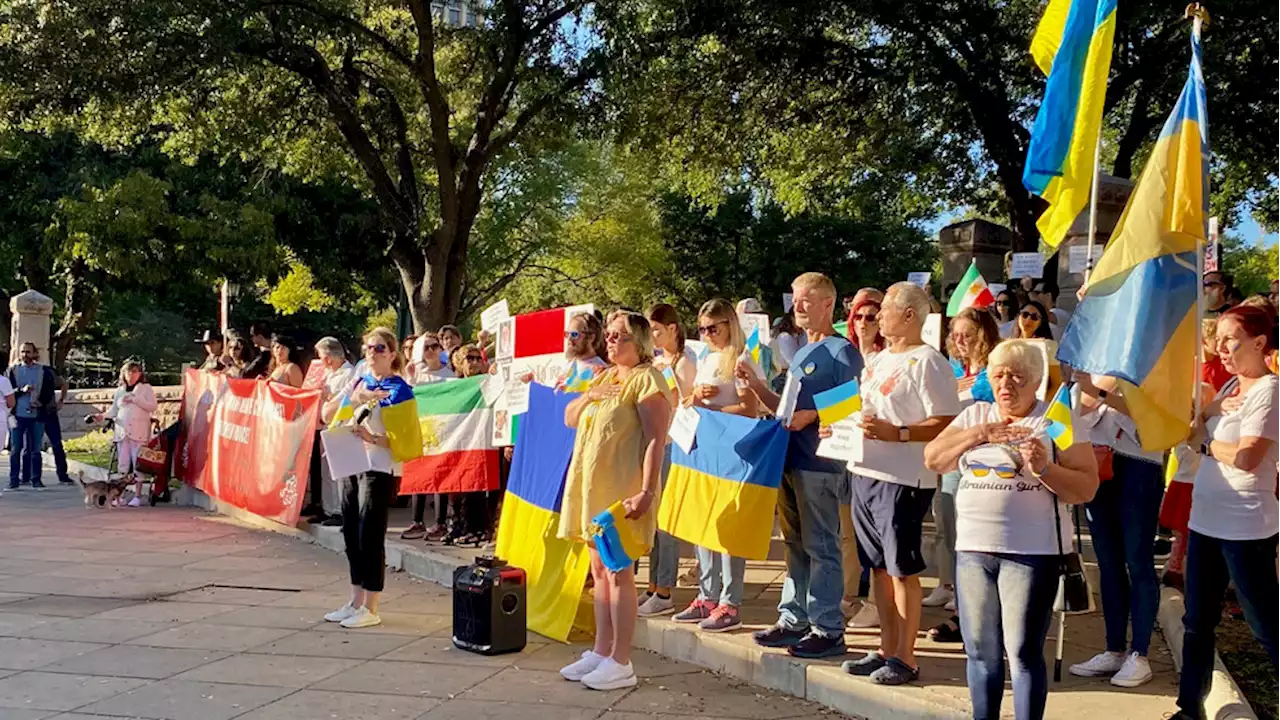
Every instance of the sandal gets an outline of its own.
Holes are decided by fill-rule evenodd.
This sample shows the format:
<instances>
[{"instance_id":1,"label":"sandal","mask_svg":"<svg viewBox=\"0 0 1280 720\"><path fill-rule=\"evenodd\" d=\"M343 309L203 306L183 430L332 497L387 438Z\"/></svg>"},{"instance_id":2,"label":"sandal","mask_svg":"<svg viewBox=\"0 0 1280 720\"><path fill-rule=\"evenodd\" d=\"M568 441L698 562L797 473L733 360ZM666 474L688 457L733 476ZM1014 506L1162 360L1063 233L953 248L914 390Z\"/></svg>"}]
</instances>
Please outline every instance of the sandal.
<instances>
[{"instance_id":1,"label":"sandal","mask_svg":"<svg viewBox=\"0 0 1280 720\"><path fill-rule=\"evenodd\" d=\"M940 624L929 629L928 636L931 640L941 643L962 643L963 639L959 624L958 616L953 615L952 617Z\"/></svg>"},{"instance_id":2,"label":"sandal","mask_svg":"<svg viewBox=\"0 0 1280 720\"><path fill-rule=\"evenodd\" d=\"M422 538L426 535L427 531L424 525L420 523L413 523L411 526L400 534L400 538L403 539L410 540Z\"/></svg>"}]
</instances>

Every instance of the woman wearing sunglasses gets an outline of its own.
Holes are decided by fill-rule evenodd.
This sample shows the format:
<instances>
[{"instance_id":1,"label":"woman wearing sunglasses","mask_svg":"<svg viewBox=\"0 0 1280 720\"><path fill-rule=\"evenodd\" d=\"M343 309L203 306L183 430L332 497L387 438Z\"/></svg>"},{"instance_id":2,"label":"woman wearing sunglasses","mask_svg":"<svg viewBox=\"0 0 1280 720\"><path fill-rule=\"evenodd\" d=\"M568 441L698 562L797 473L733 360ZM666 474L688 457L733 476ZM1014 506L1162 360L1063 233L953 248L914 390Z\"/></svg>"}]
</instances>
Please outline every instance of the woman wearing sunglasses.
<instances>
[{"instance_id":1,"label":"woman wearing sunglasses","mask_svg":"<svg viewBox=\"0 0 1280 720\"><path fill-rule=\"evenodd\" d=\"M1056 450L1046 433L1046 403L1035 396L1046 368L1040 349L1025 341L1011 340L1000 343L990 354L988 371L995 401L971 404L925 448L925 465L934 472L961 472L956 498L957 602L967 661L967 680L975 719L998 718L1004 687L1004 656L1008 654L1016 719L1037 720L1043 717L1048 688L1044 648L1058 586L1060 553L1071 546L1068 505L1091 500L1099 482L1091 444L1079 440L1065 450Z\"/></svg>"},{"instance_id":2,"label":"woman wearing sunglasses","mask_svg":"<svg viewBox=\"0 0 1280 720\"><path fill-rule=\"evenodd\" d=\"M1035 301L1027 301L1019 311L1017 319L1017 327L1014 337L1018 339L1042 339L1052 342L1053 340L1049 323L1047 319L1048 313L1044 306Z\"/></svg>"},{"instance_id":3,"label":"woman wearing sunglasses","mask_svg":"<svg viewBox=\"0 0 1280 720\"><path fill-rule=\"evenodd\" d=\"M371 413L353 428L355 433L363 442L373 469L359 476L344 478L343 483L342 525L352 589L350 602L325 616L326 621L339 623L345 628L364 628L382 623L378 614L379 597L384 585L385 561L385 541L389 508L396 492L395 476L400 473L401 465L393 459L385 427L381 418L381 408L412 398L412 388L400 375L404 363L394 334L390 329L378 327L364 337L364 352L367 374L360 379L351 395L352 404L358 407L372 402Z\"/></svg>"},{"instance_id":4,"label":"woman wearing sunglasses","mask_svg":"<svg viewBox=\"0 0 1280 720\"><path fill-rule=\"evenodd\" d=\"M457 377L451 368L443 363L443 348L436 333L426 332L416 338L416 343L410 356L411 360L404 370L404 378L413 386L442 382ZM435 523L429 528L424 526L427 494L418 494L413 496L413 521L410 527L401 533L401 539L418 539L425 538L430 541L440 540L447 535L447 495L438 494L436 498L436 508Z\"/></svg>"},{"instance_id":5,"label":"woman wearing sunglasses","mask_svg":"<svg viewBox=\"0 0 1280 720\"><path fill-rule=\"evenodd\" d=\"M1229 582L1234 583L1241 608L1253 634L1269 655L1273 670L1277 662L1278 616L1276 562L1277 536L1280 531L1280 503L1276 500L1279 427L1277 411L1279 381L1267 366L1267 357L1277 350L1276 315L1260 308L1235 306L1217 318L1218 353L1227 369L1235 375L1203 410L1191 438L1202 457L1194 480L1185 571L1186 609L1177 720L1203 717L1203 700L1208 691L1214 664L1215 630L1221 618L1223 595Z\"/></svg>"},{"instance_id":6,"label":"woman wearing sunglasses","mask_svg":"<svg viewBox=\"0 0 1280 720\"><path fill-rule=\"evenodd\" d=\"M235 378L243 378L256 355L254 347L235 331L228 331L226 337L225 371L228 377Z\"/></svg>"},{"instance_id":7,"label":"woman wearing sunglasses","mask_svg":"<svg viewBox=\"0 0 1280 720\"><path fill-rule=\"evenodd\" d=\"M663 451L671 410L670 392L661 373L652 366L653 350L650 323L641 313L623 313L610 320L606 336L608 357L612 365L593 380L590 389L567 405L564 424L577 430L573 453L566 480L558 536L587 543L587 530L593 519L619 501L624 504L633 531L641 538L652 538L655 532ZM594 546L590 550L594 586L595 640L593 648L560 671L563 677L597 690L611 690L634 686L637 681L630 659L638 606L633 566L614 573L606 569Z\"/></svg>"},{"instance_id":8,"label":"woman wearing sunglasses","mask_svg":"<svg viewBox=\"0 0 1280 720\"><path fill-rule=\"evenodd\" d=\"M486 491L472 491L439 496L437 502L442 506L446 496L452 509L452 521L444 538L445 545L463 544L468 545L482 543L490 538L490 523L487 514ZM466 344L455 348L450 355L456 376L460 378L474 377L489 373L489 364L481 349L476 344Z\"/></svg>"},{"instance_id":9,"label":"woman wearing sunglasses","mask_svg":"<svg viewBox=\"0 0 1280 720\"><path fill-rule=\"evenodd\" d=\"M670 390L673 412L681 399L693 391L698 357L685 343L685 338L676 309L671 304L659 303L651 309L648 316L655 353L654 367L662 372ZM676 584L679 561L679 543L674 537L658 529L649 558L649 582L647 592L641 597L638 612L641 617L651 617L671 613L675 608L670 594ZM671 443L669 437L665 444L660 479L663 489L671 464Z\"/></svg>"},{"instance_id":10,"label":"woman wearing sunglasses","mask_svg":"<svg viewBox=\"0 0 1280 720\"><path fill-rule=\"evenodd\" d=\"M746 383L735 380L735 368L740 360L750 365L760 379L765 379L764 374L745 349L745 340L735 307L726 300L714 299L703 304L698 317L698 331L709 352L698 361L692 392L682 400L682 404L753 418L757 416L759 400ZM710 632L725 632L741 625L738 609L742 602L746 563L743 559L697 547L695 551L700 572L698 595L687 608L671 618L678 623L697 623L700 629Z\"/></svg>"},{"instance_id":11,"label":"woman wearing sunglasses","mask_svg":"<svg viewBox=\"0 0 1280 720\"><path fill-rule=\"evenodd\" d=\"M1012 291L1006 289L1000 292L996 297L993 307L998 327L999 337L1003 339L1011 338L1016 330L1019 304L1018 299Z\"/></svg>"}]
</instances>

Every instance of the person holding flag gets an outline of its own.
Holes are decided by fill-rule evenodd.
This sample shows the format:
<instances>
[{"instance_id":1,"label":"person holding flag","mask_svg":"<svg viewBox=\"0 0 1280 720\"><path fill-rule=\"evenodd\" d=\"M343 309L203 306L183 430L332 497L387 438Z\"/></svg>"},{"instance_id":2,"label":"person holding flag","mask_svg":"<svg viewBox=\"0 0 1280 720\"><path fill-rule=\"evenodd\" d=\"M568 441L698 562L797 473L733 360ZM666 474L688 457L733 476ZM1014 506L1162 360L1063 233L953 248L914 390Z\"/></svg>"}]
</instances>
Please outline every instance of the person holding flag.
<instances>
[{"instance_id":1,"label":"person holding flag","mask_svg":"<svg viewBox=\"0 0 1280 720\"><path fill-rule=\"evenodd\" d=\"M956 497L957 602L967 661L967 681L975 718L998 718L1004 691L1006 655L1010 666L1016 719L1037 720L1043 717L1049 685L1044 646L1052 618L1063 549L1071 546L1068 505L1089 501L1098 486L1096 463L1086 434L1074 432L1080 425L1064 391L1050 405L1035 396L1046 369L1043 353L1027 341L1010 340L1000 343L989 355L988 371L995 402L977 401L966 409L924 449L924 463L932 472L961 474Z\"/></svg>"}]
</instances>

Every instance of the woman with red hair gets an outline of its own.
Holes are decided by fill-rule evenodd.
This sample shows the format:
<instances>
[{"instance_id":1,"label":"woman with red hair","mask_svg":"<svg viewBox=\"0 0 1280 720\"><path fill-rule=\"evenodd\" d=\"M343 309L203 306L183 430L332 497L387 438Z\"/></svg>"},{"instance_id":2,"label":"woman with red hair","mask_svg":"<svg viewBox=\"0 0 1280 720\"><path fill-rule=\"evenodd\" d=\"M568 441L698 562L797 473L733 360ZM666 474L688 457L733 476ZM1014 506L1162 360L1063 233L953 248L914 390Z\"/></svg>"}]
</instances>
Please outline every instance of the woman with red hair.
<instances>
[{"instance_id":1,"label":"woman with red hair","mask_svg":"<svg viewBox=\"0 0 1280 720\"><path fill-rule=\"evenodd\" d=\"M855 295L847 321L849 338L862 355L865 368L875 354L884 349L885 341L879 330L878 316L884 295L880 290L873 288L862 288Z\"/></svg>"},{"instance_id":2,"label":"woman with red hair","mask_svg":"<svg viewBox=\"0 0 1280 720\"><path fill-rule=\"evenodd\" d=\"M1249 626L1276 666L1278 621L1280 606L1276 569L1277 540L1280 535L1280 503L1277 499L1277 442L1280 438L1277 393L1280 387L1266 360L1277 348L1276 315L1262 308L1243 306L1230 309L1217 318L1217 351L1226 369L1234 375L1201 414L1191 440L1203 456L1195 478L1187 544L1185 626L1177 718L1202 718L1202 701L1207 693L1214 663L1215 629L1220 620L1224 592L1231 581Z\"/></svg>"}]
</instances>

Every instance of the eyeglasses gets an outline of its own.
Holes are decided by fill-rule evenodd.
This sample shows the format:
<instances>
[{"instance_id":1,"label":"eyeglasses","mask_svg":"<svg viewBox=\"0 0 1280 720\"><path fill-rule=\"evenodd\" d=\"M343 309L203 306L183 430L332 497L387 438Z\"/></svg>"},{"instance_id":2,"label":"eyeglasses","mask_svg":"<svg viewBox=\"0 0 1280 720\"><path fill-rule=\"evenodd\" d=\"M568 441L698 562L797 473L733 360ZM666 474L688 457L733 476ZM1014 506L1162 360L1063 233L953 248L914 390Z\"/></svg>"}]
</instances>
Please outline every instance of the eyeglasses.
<instances>
[{"instance_id":1,"label":"eyeglasses","mask_svg":"<svg viewBox=\"0 0 1280 720\"><path fill-rule=\"evenodd\" d=\"M711 337L719 336L719 325L728 325L728 321L723 320L714 322L712 324L698 327L698 331L700 335Z\"/></svg>"},{"instance_id":2,"label":"eyeglasses","mask_svg":"<svg viewBox=\"0 0 1280 720\"><path fill-rule=\"evenodd\" d=\"M467 362L482 362L484 358L482 355L475 355L469 354L464 357Z\"/></svg>"},{"instance_id":3,"label":"eyeglasses","mask_svg":"<svg viewBox=\"0 0 1280 720\"><path fill-rule=\"evenodd\" d=\"M1000 478L1005 479L1011 479L1017 476L1017 469L1011 466L988 466L981 464L975 463L969 465L969 469L975 477L982 478L993 472Z\"/></svg>"},{"instance_id":4,"label":"eyeglasses","mask_svg":"<svg viewBox=\"0 0 1280 720\"><path fill-rule=\"evenodd\" d=\"M369 353L380 354L387 352L388 348L387 344L377 343L372 344L365 345L365 351L367 355Z\"/></svg>"},{"instance_id":5,"label":"eyeglasses","mask_svg":"<svg viewBox=\"0 0 1280 720\"><path fill-rule=\"evenodd\" d=\"M571 330L564 332L564 337L569 340L577 342L586 333L582 331Z\"/></svg>"},{"instance_id":6,"label":"eyeglasses","mask_svg":"<svg viewBox=\"0 0 1280 720\"><path fill-rule=\"evenodd\" d=\"M606 342L614 343L620 343L629 341L633 339L631 335L629 334L618 332L608 332L604 335Z\"/></svg>"},{"instance_id":7,"label":"eyeglasses","mask_svg":"<svg viewBox=\"0 0 1280 720\"><path fill-rule=\"evenodd\" d=\"M864 314L861 313L853 315L854 322L873 323L878 322L878 313L874 313Z\"/></svg>"},{"instance_id":8,"label":"eyeglasses","mask_svg":"<svg viewBox=\"0 0 1280 720\"><path fill-rule=\"evenodd\" d=\"M1020 318L1029 320L1038 321L1041 319L1040 315L1037 313L1024 311L1019 314Z\"/></svg>"}]
</instances>

